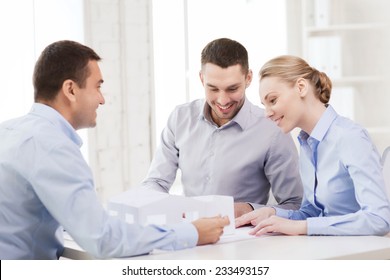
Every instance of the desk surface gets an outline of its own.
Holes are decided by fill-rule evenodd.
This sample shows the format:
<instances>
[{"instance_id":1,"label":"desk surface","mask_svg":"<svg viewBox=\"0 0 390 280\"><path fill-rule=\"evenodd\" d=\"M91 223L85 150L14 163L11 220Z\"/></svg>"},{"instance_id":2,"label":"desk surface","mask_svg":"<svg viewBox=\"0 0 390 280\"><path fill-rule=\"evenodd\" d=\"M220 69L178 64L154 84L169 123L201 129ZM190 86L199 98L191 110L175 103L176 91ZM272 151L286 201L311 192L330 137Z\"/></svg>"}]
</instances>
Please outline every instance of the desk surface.
<instances>
[{"instance_id":1,"label":"desk surface","mask_svg":"<svg viewBox=\"0 0 390 280\"><path fill-rule=\"evenodd\" d=\"M136 257L127 258L137 260L141 259L148 260L171 260L175 259L186 260L213 259L217 260L226 259L242 259L295 260L326 259L362 259L366 260L371 259L390 259L390 240L389 236L385 237L369 236L293 236L275 235L273 236L266 236L218 244L202 246L198 246L194 248L176 251L164 251L156 250L150 254ZM89 255L82 251L74 241L67 240L65 244L64 258L75 259L92 259Z\"/></svg>"}]
</instances>

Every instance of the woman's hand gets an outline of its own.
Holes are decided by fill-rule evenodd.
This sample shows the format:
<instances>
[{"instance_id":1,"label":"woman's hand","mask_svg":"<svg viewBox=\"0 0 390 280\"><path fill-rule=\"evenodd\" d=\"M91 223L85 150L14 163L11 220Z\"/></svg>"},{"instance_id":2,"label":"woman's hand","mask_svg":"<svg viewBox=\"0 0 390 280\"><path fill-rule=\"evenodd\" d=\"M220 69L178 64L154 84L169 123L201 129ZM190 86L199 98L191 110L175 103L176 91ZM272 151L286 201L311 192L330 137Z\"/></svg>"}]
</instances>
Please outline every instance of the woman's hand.
<instances>
[{"instance_id":1,"label":"woman's hand","mask_svg":"<svg viewBox=\"0 0 390 280\"><path fill-rule=\"evenodd\" d=\"M283 218L276 216L272 216L259 222L249 233L253 235L258 236L269 233L280 233L288 235L307 235L307 224L306 220L291 220Z\"/></svg>"}]
</instances>

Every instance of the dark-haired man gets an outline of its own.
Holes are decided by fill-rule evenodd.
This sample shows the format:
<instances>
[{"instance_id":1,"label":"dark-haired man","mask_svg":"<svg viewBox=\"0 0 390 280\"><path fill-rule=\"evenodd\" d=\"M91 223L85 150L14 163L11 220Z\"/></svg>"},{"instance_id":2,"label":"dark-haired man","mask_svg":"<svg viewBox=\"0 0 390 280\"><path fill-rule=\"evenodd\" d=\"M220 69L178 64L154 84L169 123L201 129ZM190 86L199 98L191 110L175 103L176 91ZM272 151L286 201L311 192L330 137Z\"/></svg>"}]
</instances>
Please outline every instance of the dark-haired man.
<instances>
[{"instance_id":1,"label":"dark-haired man","mask_svg":"<svg viewBox=\"0 0 390 280\"><path fill-rule=\"evenodd\" d=\"M183 190L186 196L212 195L229 195L235 198L235 217L240 216L266 204L271 190L280 208L299 209L302 197L302 183L299 175L297 151L290 135L285 134L270 120L266 118L263 109L250 103L245 95L245 91L252 81L252 72L249 67L247 50L239 42L226 38L219 38L207 44L201 54L201 63L200 78L205 90L205 98L178 106L171 114L161 136L161 143L156 152L147 177L142 183L142 187L168 192L175 179L177 170L181 169Z\"/></svg>"},{"instance_id":2,"label":"dark-haired man","mask_svg":"<svg viewBox=\"0 0 390 280\"><path fill-rule=\"evenodd\" d=\"M0 124L0 259L56 259L61 256L63 249L62 226L82 248L97 258L120 257L147 253L156 248L173 250L192 247L198 245L217 242L223 231L223 227L229 223L228 219L219 217L199 219L191 223L184 223L168 226L149 226L131 225L109 215L103 208L96 195L91 172L79 149L82 143L76 132L77 129L96 126L96 111L105 101L100 89L103 81L98 63L100 58L92 49L73 41L58 41L46 47L36 63L33 77L35 102L29 114L19 118Z\"/></svg>"}]
</instances>

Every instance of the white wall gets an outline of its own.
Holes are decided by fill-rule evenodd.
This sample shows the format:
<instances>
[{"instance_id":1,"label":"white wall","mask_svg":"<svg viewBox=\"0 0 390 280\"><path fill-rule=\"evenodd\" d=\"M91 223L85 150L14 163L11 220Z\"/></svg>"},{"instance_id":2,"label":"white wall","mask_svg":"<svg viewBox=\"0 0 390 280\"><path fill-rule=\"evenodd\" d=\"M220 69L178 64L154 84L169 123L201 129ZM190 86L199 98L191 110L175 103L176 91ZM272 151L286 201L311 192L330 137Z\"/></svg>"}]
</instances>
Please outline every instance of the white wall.
<instances>
[{"instance_id":1,"label":"white wall","mask_svg":"<svg viewBox=\"0 0 390 280\"><path fill-rule=\"evenodd\" d=\"M94 49L103 59L100 64L104 80L103 93L106 99L106 104L99 109L96 128L89 130L90 162L94 173L96 186L98 192L104 201L113 195L121 192L132 186L139 184L146 174L151 160L153 117L153 88L151 18L151 2L147 0L85 0L85 38L86 44Z\"/></svg>"}]
</instances>

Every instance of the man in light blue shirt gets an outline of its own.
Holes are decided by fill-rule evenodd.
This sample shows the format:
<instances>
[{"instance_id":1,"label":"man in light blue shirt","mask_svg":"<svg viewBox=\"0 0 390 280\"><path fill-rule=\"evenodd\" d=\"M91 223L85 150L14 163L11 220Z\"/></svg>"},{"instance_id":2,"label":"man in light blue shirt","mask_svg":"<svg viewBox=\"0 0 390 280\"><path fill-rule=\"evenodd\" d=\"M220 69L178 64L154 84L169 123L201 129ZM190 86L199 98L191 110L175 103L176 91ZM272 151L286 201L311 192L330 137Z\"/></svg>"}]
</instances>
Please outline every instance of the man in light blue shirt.
<instances>
[{"instance_id":1,"label":"man in light blue shirt","mask_svg":"<svg viewBox=\"0 0 390 280\"><path fill-rule=\"evenodd\" d=\"M79 150L82 143L76 132L77 129L96 126L96 109L105 103L100 88L103 81L98 64L100 58L92 49L72 41L58 41L45 48L35 66L34 75L35 102L29 114L20 118L8 121L0 125L0 259L58 259L63 251L63 240L62 233L63 227L82 248L97 258L122 257L147 253L156 248L172 250L188 248L197 245L217 242L223 231L223 227L229 223L228 219L218 217L198 220L191 223L183 223L170 226L149 226L131 225L109 215L100 204L94 188L92 175Z\"/></svg>"},{"instance_id":2,"label":"man in light blue shirt","mask_svg":"<svg viewBox=\"0 0 390 280\"><path fill-rule=\"evenodd\" d=\"M235 197L235 217L266 205L271 191L279 207L291 209L299 209L302 199L302 183L299 175L297 150L290 135L283 134L274 123L265 117L263 109L252 104L245 96L245 91L252 81L252 72L249 68L247 50L238 42L222 37L211 42L202 50L200 78L205 90L205 100L201 99L177 107L171 114L161 136L161 143L157 149L146 179L142 183L143 187L168 192L174 182L177 170L180 169L183 189L186 196L212 195L227 195Z\"/></svg>"}]
</instances>

